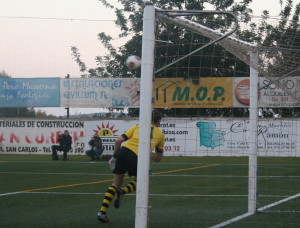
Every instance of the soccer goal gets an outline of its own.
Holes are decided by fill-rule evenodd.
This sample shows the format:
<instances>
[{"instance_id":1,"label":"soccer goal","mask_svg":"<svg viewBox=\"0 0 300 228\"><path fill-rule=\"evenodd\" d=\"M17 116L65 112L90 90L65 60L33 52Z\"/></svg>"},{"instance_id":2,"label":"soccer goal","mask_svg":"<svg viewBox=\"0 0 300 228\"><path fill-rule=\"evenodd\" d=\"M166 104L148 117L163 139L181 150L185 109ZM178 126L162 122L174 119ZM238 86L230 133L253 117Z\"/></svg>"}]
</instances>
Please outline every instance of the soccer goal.
<instances>
[{"instance_id":1,"label":"soccer goal","mask_svg":"<svg viewBox=\"0 0 300 228\"><path fill-rule=\"evenodd\" d=\"M155 225L162 224L191 224L200 227L222 227L235 222L249 221L253 225L252 217L259 224L271 225L278 222L279 216L274 216L269 222L264 218L259 222L255 216L259 213L264 212L280 214L282 224L294 225L297 221L293 216L299 212L299 165L300 133L298 129L299 120L286 112L294 112L295 116L300 105L298 91L300 87L299 64L294 60L299 58L300 45L297 41L299 35L297 30L289 30L278 37L280 45L268 42L269 46L261 46L238 39L235 33L240 25L235 15L229 12L211 11L184 11L164 10L148 5L144 9L140 104L140 138L139 151L148 151L150 142L151 108L160 108L165 116L174 117L172 121L163 124L163 129L167 137L165 155L182 156L182 162L169 164L172 169L167 171L159 165L151 164L147 153L139 153L137 185L136 214L135 227L147 227L149 223ZM149 171L152 166L162 170L149 178ZM171 203L164 210L160 209L162 202ZM155 211L164 213L159 219L155 219ZM148 186L153 183L158 185L153 192ZM171 188L165 191L166 186L159 188L162 182ZM204 158L194 162L189 157ZM291 224L287 224L287 217L292 216ZM149 196L156 199L149 203ZM168 216L168 212L177 216Z\"/></svg>"}]
</instances>

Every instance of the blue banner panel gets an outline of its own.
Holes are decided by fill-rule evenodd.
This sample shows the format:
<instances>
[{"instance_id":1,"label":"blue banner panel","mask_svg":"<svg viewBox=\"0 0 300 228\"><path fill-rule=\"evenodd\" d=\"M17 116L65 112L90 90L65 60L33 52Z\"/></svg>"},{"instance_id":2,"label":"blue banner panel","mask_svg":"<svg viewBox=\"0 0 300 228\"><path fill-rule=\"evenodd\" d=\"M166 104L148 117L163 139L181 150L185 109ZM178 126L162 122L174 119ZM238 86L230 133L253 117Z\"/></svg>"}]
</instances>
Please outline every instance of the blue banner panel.
<instances>
[{"instance_id":1,"label":"blue banner panel","mask_svg":"<svg viewBox=\"0 0 300 228\"><path fill-rule=\"evenodd\" d=\"M0 78L0 107L60 107L60 93L59 84L60 86L59 78Z\"/></svg>"}]
</instances>

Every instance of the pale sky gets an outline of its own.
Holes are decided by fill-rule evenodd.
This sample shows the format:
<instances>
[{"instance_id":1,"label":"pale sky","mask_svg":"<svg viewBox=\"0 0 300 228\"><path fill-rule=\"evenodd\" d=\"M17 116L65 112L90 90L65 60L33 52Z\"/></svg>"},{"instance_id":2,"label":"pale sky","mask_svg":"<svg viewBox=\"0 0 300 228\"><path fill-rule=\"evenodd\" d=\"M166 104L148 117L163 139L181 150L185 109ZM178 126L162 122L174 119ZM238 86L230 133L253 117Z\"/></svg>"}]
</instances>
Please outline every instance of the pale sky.
<instances>
[{"instance_id":1,"label":"pale sky","mask_svg":"<svg viewBox=\"0 0 300 228\"><path fill-rule=\"evenodd\" d=\"M96 67L95 56L103 56L105 51L97 37L97 33L104 32L110 35L114 38L117 38L119 31L116 27L113 21L115 17L113 11L103 6L100 1L96 0L0 0L1 9L0 14L0 71L4 71L13 78L19 78L24 77L28 78L45 77L64 77L68 74L72 77L79 77L81 73L77 64L72 58L71 53L71 46L77 46L81 54L82 61L85 62L88 68L92 68ZM278 15L280 8L279 0L253 0L251 7L254 11L255 15L260 15L263 10L269 10L272 16ZM50 108L45 110L50 114L64 115L66 112L64 108ZM70 114L79 113L84 113L84 110L78 109L70 109ZM125 41L121 39L117 39L113 41L115 45L120 45ZM116 4L118 0L109 0L109 4ZM99 109L90 109L89 112L99 111ZM294 0L295 3L300 2L300 0Z\"/></svg>"},{"instance_id":2,"label":"pale sky","mask_svg":"<svg viewBox=\"0 0 300 228\"><path fill-rule=\"evenodd\" d=\"M103 31L112 36L117 38L119 31L114 24L114 14L112 10L104 8L98 0L0 0L1 5L0 18L0 48L1 52L0 61L0 69L13 77L63 77L69 73L72 77L79 77L80 74L78 66L72 58L71 53L71 46L77 46L82 56L82 59L90 69L96 66L94 59L98 55L104 55L104 49L98 39L97 34ZM52 18L50 19L40 19L42 18ZM73 20L63 20L65 19L75 19ZM115 2L115 0L111 0L110 2Z\"/></svg>"}]
</instances>

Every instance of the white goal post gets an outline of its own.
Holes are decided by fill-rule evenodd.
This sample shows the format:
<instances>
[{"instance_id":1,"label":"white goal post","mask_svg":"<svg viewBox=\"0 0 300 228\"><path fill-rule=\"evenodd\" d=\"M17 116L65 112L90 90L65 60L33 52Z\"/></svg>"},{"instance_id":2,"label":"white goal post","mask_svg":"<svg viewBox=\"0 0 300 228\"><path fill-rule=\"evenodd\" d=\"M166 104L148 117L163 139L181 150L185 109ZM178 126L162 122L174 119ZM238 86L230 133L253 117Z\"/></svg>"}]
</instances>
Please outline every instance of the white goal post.
<instances>
[{"instance_id":1,"label":"white goal post","mask_svg":"<svg viewBox=\"0 0 300 228\"><path fill-rule=\"evenodd\" d=\"M138 168L137 181L136 204L135 227L143 228L147 228L148 216L148 205L149 183L150 152L150 131L151 125L152 95L153 75L154 65L155 27L155 10L153 6L146 6L144 10L143 23L143 31L142 54L141 77L140 106L139 122L140 128L139 143Z\"/></svg>"},{"instance_id":2,"label":"white goal post","mask_svg":"<svg viewBox=\"0 0 300 228\"><path fill-rule=\"evenodd\" d=\"M242 48L247 51L250 58L245 60L243 55L237 57L251 65L250 72L250 84L251 88L250 93L250 126L248 138L250 144L249 157L249 182L248 213L255 213L256 209L257 155L257 114L258 68L258 56L257 47L229 36L237 29L237 22L233 30L225 34L215 31L181 17L179 16L194 13L191 11L166 11L158 9L151 5L147 5L144 10L143 25L142 54L141 79L140 104L140 115L139 119L140 129L140 137L138 163L136 203L135 227L142 228L146 228L148 223L148 205L149 183L149 172L150 160L149 153L150 137L151 114L152 106L152 91L154 68L155 32L155 25L156 18L170 22L211 38L213 40L206 45L190 53L198 52L201 49L218 42L223 46L227 44L229 47ZM188 56L188 55L178 59L172 63L173 64ZM206 13L223 13L216 11L209 11ZM197 11L193 14L204 13L204 11ZM162 69L158 69L155 73L159 72ZM229 38L224 41L228 36ZM167 67L171 64L164 66Z\"/></svg>"}]
</instances>

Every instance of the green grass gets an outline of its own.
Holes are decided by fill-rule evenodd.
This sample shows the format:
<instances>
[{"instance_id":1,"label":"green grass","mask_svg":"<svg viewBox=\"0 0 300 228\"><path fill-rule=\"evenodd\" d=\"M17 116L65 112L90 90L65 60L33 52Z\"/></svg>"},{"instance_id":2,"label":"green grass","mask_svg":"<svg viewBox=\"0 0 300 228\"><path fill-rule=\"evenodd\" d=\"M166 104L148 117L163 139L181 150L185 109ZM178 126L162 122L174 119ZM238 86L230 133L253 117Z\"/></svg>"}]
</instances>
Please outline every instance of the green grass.
<instances>
[{"instance_id":1,"label":"green grass","mask_svg":"<svg viewBox=\"0 0 300 228\"><path fill-rule=\"evenodd\" d=\"M112 205L108 211L108 215L111 220L110 224L99 224L96 218L96 214L106 190L110 184L113 176L106 162L90 163L86 156L70 156L68 161L51 161L50 156L40 155L8 155L0 154L0 228L69 227L104 227L133 228L135 221L135 194L125 195L121 208L115 209ZM152 163L153 174L150 178L149 215L149 227L157 228L206 227L212 226L228 220L247 212L248 177L248 159L235 157L165 157L162 163ZM259 158L258 165L258 208L299 193L300 185L300 158ZM281 211L285 213L259 213L231 224L226 227L297 227L300 221L299 213L286 213L290 211L300 211L300 201L299 197L268 209L272 210Z\"/></svg>"}]
</instances>

